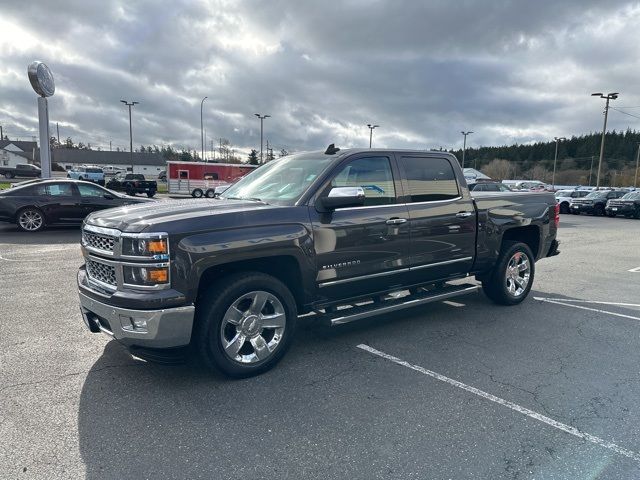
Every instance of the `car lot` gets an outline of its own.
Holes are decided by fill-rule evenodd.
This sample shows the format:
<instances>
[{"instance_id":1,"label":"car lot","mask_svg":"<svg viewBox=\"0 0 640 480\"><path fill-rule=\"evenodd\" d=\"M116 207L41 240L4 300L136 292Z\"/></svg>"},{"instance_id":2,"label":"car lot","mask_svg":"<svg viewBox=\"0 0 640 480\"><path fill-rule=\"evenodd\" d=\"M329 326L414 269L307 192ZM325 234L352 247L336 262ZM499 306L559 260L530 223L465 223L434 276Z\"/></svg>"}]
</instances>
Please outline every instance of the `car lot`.
<instances>
[{"instance_id":1,"label":"car lot","mask_svg":"<svg viewBox=\"0 0 640 480\"><path fill-rule=\"evenodd\" d=\"M561 221L561 255L539 262L532 296L519 307L497 307L480 294L330 329L309 318L302 320L293 348L277 368L260 377L236 381L209 374L193 365L161 366L132 359L117 343L86 331L78 310L74 273L81 262L77 229L55 229L30 235L19 233L13 225L0 224L0 478L485 478L638 478L640 474L640 381L639 221L563 214Z\"/></svg>"}]
</instances>

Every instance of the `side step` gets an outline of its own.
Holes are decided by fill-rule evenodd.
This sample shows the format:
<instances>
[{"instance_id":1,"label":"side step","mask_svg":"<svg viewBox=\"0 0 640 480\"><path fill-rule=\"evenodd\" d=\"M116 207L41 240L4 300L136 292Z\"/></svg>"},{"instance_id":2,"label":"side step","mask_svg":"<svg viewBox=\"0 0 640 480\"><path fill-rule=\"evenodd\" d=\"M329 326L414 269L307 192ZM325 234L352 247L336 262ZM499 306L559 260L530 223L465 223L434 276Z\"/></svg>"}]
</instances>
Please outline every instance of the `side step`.
<instances>
[{"instance_id":1,"label":"side step","mask_svg":"<svg viewBox=\"0 0 640 480\"><path fill-rule=\"evenodd\" d=\"M343 324L369 317L426 304L472 293L479 290L481 285L463 284L461 285L447 285L442 288L430 291L422 290L418 293L414 294L409 294L399 298L390 297L391 299L378 302L371 302L364 304L358 304L351 307L342 308L323 317L328 320L331 326Z\"/></svg>"}]
</instances>

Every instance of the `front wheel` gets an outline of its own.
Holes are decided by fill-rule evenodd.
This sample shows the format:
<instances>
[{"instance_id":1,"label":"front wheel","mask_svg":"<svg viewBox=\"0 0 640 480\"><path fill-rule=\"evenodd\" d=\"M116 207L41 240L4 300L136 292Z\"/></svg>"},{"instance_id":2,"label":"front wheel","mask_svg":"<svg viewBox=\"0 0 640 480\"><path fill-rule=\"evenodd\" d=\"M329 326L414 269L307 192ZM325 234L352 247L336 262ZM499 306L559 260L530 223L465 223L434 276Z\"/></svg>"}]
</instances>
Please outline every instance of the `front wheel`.
<instances>
[{"instance_id":1,"label":"front wheel","mask_svg":"<svg viewBox=\"0 0 640 480\"><path fill-rule=\"evenodd\" d=\"M594 210L594 214L597 216L601 216L605 213L604 209L601 205L597 205Z\"/></svg>"},{"instance_id":2,"label":"front wheel","mask_svg":"<svg viewBox=\"0 0 640 480\"><path fill-rule=\"evenodd\" d=\"M504 244L493 271L482 283L483 290L488 297L496 303L504 305L515 305L523 301L527 296L532 287L535 271L535 259L531 250L525 243L511 241Z\"/></svg>"},{"instance_id":3,"label":"front wheel","mask_svg":"<svg viewBox=\"0 0 640 480\"><path fill-rule=\"evenodd\" d=\"M149 191L147 193L148 198L153 198L156 192L153 190Z\"/></svg>"},{"instance_id":4,"label":"front wheel","mask_svg":"<svg viewBox=\"0 0 640 480\"><path fill-rule=\"evenodd\" d=\"M568 214L570 209L569 208L569 204L566 202L562 202L560 205L560 213L563 214Z\"/></svg>"},{"instance_id":5,"label":"front wheel","mask_svg":"<svg viewBox=\"0 0 640 480\"><path fill-rule=\"evenodd\" d=\"M11 172L7 172L4 174L5 178L10 179L12 179L14 176L15 175Z\"/></svg>"},{"instance_id":6,"label":"front wheel","mask_svg":"<svg viewBox=\"0 0 640 480\"><path fill-rule=\"evenodd\" d=\"M194 189L192 193L192 197L197 198L202 198L204 194L202 190L200 189Z\"/></svg>"},{"instance_id":7,"label":"front wheel","mask_svg":"<svg viewBox=\"0 0 640 480\"><path fill-rule=\"evenodd\" d=\"M39 209L35 207L28 207L19 211L16 217L18 227L23 231L30 232L35 232L43 230L45 226L45 218L43 212Z\"/></svg>"},{"instance_id":8,"label":"front wheel","mask_svg":"<svg viewBox=\"0 0 640 480\"><path fill-rule=\"evenodd\" d=\"M232 274L212 285L198 301L193 342L201 360L208 368L216 368L228 376L240 378L260 374L272 368L281 359L288 349L293 339L297 316L296 304L292 294L284 284L272 276L256 272Z\"/></svg>"}]
</instances>

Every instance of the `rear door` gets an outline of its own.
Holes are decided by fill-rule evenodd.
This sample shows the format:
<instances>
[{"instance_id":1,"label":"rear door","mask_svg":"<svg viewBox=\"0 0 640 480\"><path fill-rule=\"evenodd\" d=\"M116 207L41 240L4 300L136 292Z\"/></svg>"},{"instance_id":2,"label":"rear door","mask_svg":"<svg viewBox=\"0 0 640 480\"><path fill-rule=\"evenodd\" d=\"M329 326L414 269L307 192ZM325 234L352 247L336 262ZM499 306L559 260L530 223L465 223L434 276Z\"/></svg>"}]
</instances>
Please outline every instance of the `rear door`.
<instances>
[{"instance_id":1,"label":"rear door","mask_svg":"<svg viewBox=\"0 0 640 480\"><path fill-rule=\"evenodd\" d=\"M46 183L47 191L45 205L43 208L48 222L73 223L80 222L84 217L79 195L73 184L69 182Z\"/></svg>"},{"instance_id":2,"label":"rear door","mask_svg":"<svg viewBox=\"0 0 640 480\"><path fill-rule=\"evenodd\" d=\"M317 283L321 295L331 299L347 298L377 290L388 289L403 282L403 274L408 274L407 261L409 235L407 206L399 201L401 191L395 159L388 153L368 153L350 157L336 167L332 176L321 190L320 196L326 196L333 187L357 186L363 188L365 193L365 206L342 208L326 213L318 213L314 206L309 207L313 227L315 256L317 264Z\"/></svg>"},{"instance_id":3,"label":"rear door","mask_svg":"<svg viewBox=\"0 0 640 480\"><path fill-rule=\"evenodd\" d=\"M475 256L476 238L476 214L473 202L466 189L459 187L463 177L457 175L450 158L416 154L399 154L397 158L402 173L404 189L409 215L411 238L409 260L412 281L427 281L441 279L470 271Z\"/></svg>"}]
</instances>

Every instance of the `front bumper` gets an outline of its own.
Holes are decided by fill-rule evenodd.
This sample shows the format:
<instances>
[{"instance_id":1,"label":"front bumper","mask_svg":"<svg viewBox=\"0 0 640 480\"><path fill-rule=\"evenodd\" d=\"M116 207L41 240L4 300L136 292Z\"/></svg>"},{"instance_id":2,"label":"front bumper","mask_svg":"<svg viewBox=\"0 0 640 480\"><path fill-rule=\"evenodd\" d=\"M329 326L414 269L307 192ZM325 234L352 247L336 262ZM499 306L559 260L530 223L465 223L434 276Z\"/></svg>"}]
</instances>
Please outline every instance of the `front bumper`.
<instances>
[{"instance_id":1,"label":"front bumper","mask_svg":"<svg viewBox=\"0 0 640 480\"><path fill-rule=\"evenodd\" d=\"M595 212L595 205L581 204L576 204L572 203L571 205L570 203L570 210L573 212L584 213L582 212L590 214Z\"/></svg>"},{"instance_id":2,"label":"front bumper","mask_svg":"<svg viewBox=\"0 0 640 480\"><path fill-rule=\"evenodd\" d=\"M190 341L195 311L195 306L186 306L156 310L135 310L111 306L91 298L79 291L81 313L88 329L94 333L101 332L113 337L121 343L129 347L134 346L150 348L170 348L188 345Z\"/></svg>"},{"instance_id":3,"label":"front bumper","mask_svg":"<svg viewBox=\"0 0 640 480\"><path fill-rule=\"evenodd\" d=\"M613 213L623 215L630 215L635 214L635 208L634 206L626 205L616 205L614 206L607 206L604 210L608 213Z\"/></svg>"}]
</instances>

